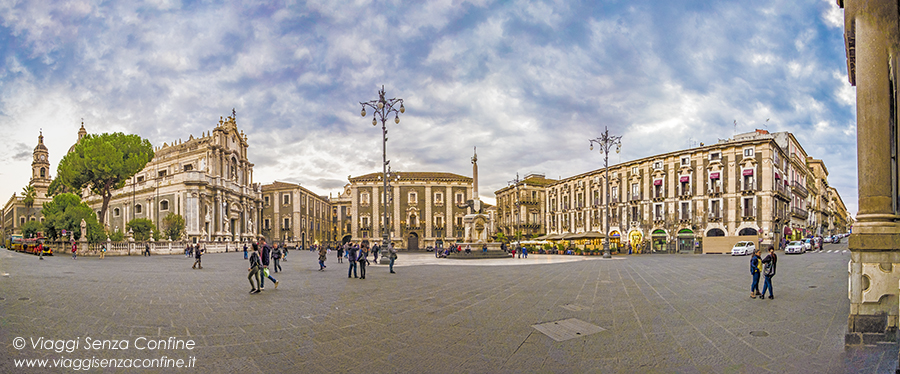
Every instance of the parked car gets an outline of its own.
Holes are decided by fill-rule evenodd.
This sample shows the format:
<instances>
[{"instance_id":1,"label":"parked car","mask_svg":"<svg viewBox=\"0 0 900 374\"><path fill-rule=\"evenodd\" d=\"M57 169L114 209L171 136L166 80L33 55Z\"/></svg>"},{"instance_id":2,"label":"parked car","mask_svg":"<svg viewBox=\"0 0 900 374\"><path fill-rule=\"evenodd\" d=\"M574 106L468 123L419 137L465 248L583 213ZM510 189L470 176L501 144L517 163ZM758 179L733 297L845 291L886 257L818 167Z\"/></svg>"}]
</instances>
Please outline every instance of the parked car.
<instances>
[{"instance_id":1,"label":"parked car","mask_svg":"<svg viewBox=\"0 0 900 374\"><path fill-rule=\"evenodd\" d=\"M785 254L801 254L805 252L805 246L803 242L799 241L790 241L785 249Z\"/></svg>"},{"instance_id":2,"label":"parked car","mask_svg":"<svg viewBox=\"0 0 900 374\"><path fill-rule=\"evenodd\" d=\"M836 244L839 243L840 243L841 238L842 237L837 235L833 237L832 238L832 243Z\"/></svg>"},{"instance_id":3,"label":"parked car","mask_svg":"<svg viewBox=\"0 0 900 374\"><path fill-rule=\"evenodd\" d=\"M832 243L832 238L827 236L822 239L823 241L823 243Z\"/></svg>"},{"instance_id":4,"label":"parked car","mask_svg":"<svg viewBox=\"0 0 900 374\"><path fill-rule=\"evenodd\" d=\"M755 246L754 242L748 241L740 241L733 246L732 251L732 256L739 255L751 255L755 250Z\"/></svg>"}]
</instances>

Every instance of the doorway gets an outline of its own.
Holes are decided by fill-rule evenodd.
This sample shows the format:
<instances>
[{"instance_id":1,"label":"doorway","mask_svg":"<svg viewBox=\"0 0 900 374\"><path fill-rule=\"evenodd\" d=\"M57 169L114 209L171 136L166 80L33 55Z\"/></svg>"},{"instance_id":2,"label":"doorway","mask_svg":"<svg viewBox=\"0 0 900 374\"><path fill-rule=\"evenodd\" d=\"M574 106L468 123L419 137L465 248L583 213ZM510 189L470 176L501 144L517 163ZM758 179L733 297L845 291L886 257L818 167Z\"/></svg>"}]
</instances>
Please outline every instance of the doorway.
<instances>
[{"instance_id":1,"label":"doorway","mask_svg":"<svg viewBox=\"0 0 900 374\"><path fill-rule=\"evenodd\" d=\"M407 250L411 250L410 251L419 249L418 244L418 235L414 232L409 234L407 245Z\"/></svg>"}]
</instances>

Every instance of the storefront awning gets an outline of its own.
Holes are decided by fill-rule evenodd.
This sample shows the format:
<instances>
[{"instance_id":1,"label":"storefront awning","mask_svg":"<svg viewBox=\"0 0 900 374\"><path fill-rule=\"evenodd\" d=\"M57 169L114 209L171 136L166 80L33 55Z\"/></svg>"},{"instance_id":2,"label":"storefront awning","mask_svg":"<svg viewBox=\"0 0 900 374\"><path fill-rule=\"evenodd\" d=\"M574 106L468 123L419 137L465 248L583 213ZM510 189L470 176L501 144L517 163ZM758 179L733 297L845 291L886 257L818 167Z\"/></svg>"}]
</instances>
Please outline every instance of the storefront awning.
<instances>
[{"instance_id":1,"label":"storefront awning","mask_svg":"<svg viewBox=\"0 0 900 374\"><path fill-rule=\"evenodd\" d=\"M570 233L563 235L561 239L564 240L573 240L577 239L578 234L573 233Z\"/></svg>"},{"instance_id":2,"label":"storefront awning","mask_svg":"<svg viewBox=\"0 0 900 374\"><path fill-rule=\"evenodd\" d=\"M690 180L690 176L681 176L680 179L681 184L682 183L691 181Z\"/></svg>"},{"instance_id":3,"label":"storefront awning","mask_svg":"<svg viewBox=\"0 0 900 374\"><path fill-rule=\"evenodd\" d=\"M750 175L754 175L754 170L752 169L747 169L743 170L743 175L746 176Z\"/></svg>"},{"instance_id":4,"label":"storefront awning","mask_svg":"<svg viewBox=\"0 0 900 374\"><path fill-rule=\"evenodd\" d=\"M775 172L775 179L780 179L781 177L779 173L777 172Z\"/></svg>"},{"instance_id":5,"label":"storefront awning","mask_svg":"<svg viewBox=\"0 0 900 374\"><path fill-rule=\"evenodd\" d=\"M546 240L558 240L562 238L562 235L558 234L550 234L552 235L547 235Z\"/></svg>"},{"instance_id":6,"label":"storefront awning","mask_svg":"<svg viewBox=\"0 0 900 374\"><path fill-rule=\"evenodd\" d=\"M545 240L547 239L549 235L542 235L544 236L540 236L533 239L534 240Z\"/></svg>"},{"instance_id":7,"label":"storefront awning","mask_svg":"<svg viewBox=\"0 0 900 374\"><path fill-rule=\"evenodd\" d=\"M662 182L664 182L660 179L656 179L658 180L654 180L653 184L656 185L662 185Z\"/></svg>"},{"instance_id":8,"label":"storefront awning","mask_svg":"<svg viewBox=\"0 0 900 374\"><path fill-rule=\"evenodd\" d=\"M713 172L715 173L710 173L710 179L719 179L720 177L720 173L718 172Z\"/></svg>"}]
</instances>

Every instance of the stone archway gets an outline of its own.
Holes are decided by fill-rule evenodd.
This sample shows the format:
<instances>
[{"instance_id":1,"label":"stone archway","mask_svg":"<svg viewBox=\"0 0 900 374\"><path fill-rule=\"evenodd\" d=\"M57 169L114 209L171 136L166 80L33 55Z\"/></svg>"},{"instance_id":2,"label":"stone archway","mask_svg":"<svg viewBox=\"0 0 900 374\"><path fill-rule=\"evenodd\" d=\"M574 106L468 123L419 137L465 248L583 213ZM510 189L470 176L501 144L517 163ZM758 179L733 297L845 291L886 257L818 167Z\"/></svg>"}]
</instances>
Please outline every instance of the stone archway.
<instances>
[{"instance_id":1,"label":"stone archway","mask_svg":"<svg viewBox=\"0 0 900 374\"><path fill-rule=\"evenodd\" d=\"M745 236L758 235L758 233L756 229L749 227L740 230L738 235L741 236Z\"/></svg>"},{"instance_id":2,"label":"stone archway","mask_svg":"<svg viewBox=\"0 0 900 374\"><path fill-rule=\"evenodd\" d=\"M419 236L415 232L411 232L408 237L407 244L407 250L411 250L410 251L419 249L418 242Z\"/></svg>"},{"instance_id":3,"label":"stone archway","mask_svg":"<svg viewBox=\"0 0 900 374\"><path fill-rule=\"evenodd\" d=\"M725 235L724 231L718 228L714 228L707 231L707 237L716 237L725 236Z\"/></svg>"}]
</instances>

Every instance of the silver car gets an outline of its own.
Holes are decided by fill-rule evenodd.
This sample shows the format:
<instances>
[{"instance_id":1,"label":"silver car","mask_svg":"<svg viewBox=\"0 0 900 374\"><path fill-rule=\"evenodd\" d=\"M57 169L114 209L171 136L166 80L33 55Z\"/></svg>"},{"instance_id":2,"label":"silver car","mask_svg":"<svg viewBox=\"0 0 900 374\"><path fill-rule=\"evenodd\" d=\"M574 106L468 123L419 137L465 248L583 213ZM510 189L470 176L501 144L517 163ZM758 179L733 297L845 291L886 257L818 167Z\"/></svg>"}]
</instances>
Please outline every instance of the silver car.
<instances>
[{"instance_id":1,"label":"silver car","mask_svg":"<svg viewBox=\"0 0 900 374\"><path fill-rule=\"evenodd\" d=\"M792 241L786 246L785 250L785 254L801 254L805 252L805 247L803 242L799 241Z\"/></svg>"}]
</instances>

